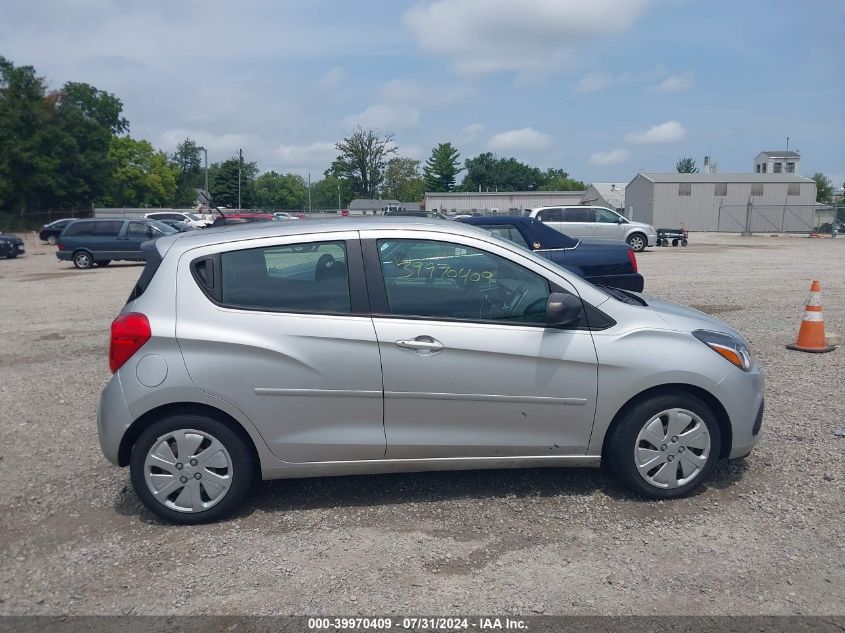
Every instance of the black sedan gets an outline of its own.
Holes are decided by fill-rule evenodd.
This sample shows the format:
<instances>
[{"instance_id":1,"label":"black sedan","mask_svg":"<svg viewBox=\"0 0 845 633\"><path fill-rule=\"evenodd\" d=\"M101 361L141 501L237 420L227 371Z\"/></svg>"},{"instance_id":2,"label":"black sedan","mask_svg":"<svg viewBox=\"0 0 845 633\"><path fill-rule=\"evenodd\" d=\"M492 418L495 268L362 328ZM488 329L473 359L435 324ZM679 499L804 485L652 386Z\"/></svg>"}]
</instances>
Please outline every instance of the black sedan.
<instances>
[{"instance_id":1,"label":"black sedan","mask_svg":"<svg viewBox=\"0 0 845 633\"><path fill-rule=\"evenodd\" d=\"M532 218L508 216L465 217L457 221L483 228L493 234L525 247L575 273L593 283L641 293L644 286L643 276L638 273L636 257L630 246L622 241L577 239L559 232Z\"/></svg>"},{"instance_id":2,"label":"black sedan","mask_svg":"<svg viewBox=\"0 0 845 633\"><path fill-rule=\"evenodd\" d=\"M43 241L53 245L57 244L59 236L66 226L74 220L74 218L64 218L49 223L43 226L39 233L39 238Z\"/></svg>"},{"instance_id":3,"label":"black sedan","mask_svg":"<svg viewBox=\"0 0 845 633\"><path fill-rule=\"evenodd\" d=\"M24 241L18 236L10 234L0 234L0 258L4 257L11 259L16 257L25 253Z\"/></svg>"}]
</instances>

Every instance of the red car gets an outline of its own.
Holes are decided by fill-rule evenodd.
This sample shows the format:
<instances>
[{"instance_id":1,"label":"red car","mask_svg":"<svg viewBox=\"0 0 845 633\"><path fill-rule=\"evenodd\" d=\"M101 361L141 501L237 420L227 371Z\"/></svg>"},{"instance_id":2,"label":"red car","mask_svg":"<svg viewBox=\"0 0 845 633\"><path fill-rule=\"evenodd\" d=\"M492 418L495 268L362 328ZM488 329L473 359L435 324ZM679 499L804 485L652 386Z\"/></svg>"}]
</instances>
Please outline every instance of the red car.
<instances>
[{"instance_id":1,"label":"red car","mask_svg":"<svg viewBox=\"0 0 845 633\"><path fill-rule=\"evenodd\" d=\"M215 219L211 226L218 226L270 221L277 221L273 214L269 213L238 212L236 213L220 213Z\"/></svg>"}]
</instances>

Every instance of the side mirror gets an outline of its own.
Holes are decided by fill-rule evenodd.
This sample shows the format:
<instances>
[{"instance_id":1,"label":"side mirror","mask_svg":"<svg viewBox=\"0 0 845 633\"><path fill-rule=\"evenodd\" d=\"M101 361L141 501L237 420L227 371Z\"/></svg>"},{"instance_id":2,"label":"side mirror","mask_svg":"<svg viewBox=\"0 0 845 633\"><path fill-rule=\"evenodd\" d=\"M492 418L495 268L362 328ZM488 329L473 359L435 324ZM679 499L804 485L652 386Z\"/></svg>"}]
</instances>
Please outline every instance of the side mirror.
<instances>
[{"instance_id":1,"label":"side mirror","mask_svg":"<svg viewBox=\"0 0 845 633\"><path fill-rule=\"evenodd\" d=\"M546 309L546 323L549 325L571 325L579 320L582 310L582 304L580 299L574 295L565 293L552 292L548 299Z\"/></svg>"}]
</instances>

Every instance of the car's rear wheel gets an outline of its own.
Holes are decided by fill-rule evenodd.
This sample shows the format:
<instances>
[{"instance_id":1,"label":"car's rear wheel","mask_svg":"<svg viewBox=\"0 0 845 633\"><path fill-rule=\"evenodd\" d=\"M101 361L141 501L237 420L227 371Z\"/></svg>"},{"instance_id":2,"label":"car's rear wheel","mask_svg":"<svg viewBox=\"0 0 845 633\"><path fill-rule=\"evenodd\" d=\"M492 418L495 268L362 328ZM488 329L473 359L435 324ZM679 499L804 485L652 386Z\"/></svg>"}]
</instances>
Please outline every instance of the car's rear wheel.
<instances>
[{"instance_id":1,"label":"car's rear wheel","mask_svg":"<svg viewBox=\"0 0 845 633\"><path fill-rule=\"evenodd\" d=\"M49 235L46 241L50 245L56 245L58 242L58 237L54 235Z\"/></svg>"},{"instance_id":2,"label":"car's rear wheel","mask_svg":"<svg viewBox=\"0 0 845 633\"><path fill-rule=\"evenodd\" d=\"M217 420L200 415L182 414L159 420L143 431L133 447L130 463L132 485L138 496L147 508L156 514L172 522L184 524L195 524L217 520L233 512L240 503L250 486L254 471L252 454L244 441L230 428Z\"/></svg>"},{"instance_id":3,"label":"car's rear wheel","mask_svg":"<svg viewBox=\"0 0 845 633\"><path fill-rule=\"evenodd\" d=\"M627 242L632 249L636 252L642 252L646 248L648 244L647 237L640 233L634 233L627 238Z\"/></svg>"},{"instance_id":4,"label":"car's rear wheel","mask_svg":"<svg viewBox=\"0 0 845 633\"><path fill-rule=\"evenodd\" d=\"M604 456L610 469L622 483L639 494L655 499L676 498L690 493L702 484L714 467L719 457L721 445L719 426L711 409L699 398L683 392L670 392L638 403L627 412L608 438L607 449Z\"/></svg>"},{"instance_id":5,"label":"car's rear wheel","mask_svg":"<svg viewBox=\"0 0 845 633\"><path fill-rule=\"evenodd\" d=\"M78 251L73 254L72 260L76 268L81 269L89 269L93 266L94 262L93 256L89 252L85 251Z\"/></svg>"}]
</instances>

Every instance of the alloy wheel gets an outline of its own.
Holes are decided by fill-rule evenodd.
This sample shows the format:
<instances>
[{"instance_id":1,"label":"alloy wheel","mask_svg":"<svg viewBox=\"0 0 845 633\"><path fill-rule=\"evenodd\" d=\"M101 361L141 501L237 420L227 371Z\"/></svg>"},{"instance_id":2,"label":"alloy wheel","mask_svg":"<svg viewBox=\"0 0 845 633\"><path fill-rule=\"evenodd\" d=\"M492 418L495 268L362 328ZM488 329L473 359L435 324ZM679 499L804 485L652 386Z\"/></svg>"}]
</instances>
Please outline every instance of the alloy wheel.
<instances>
[{"instance_id":1,"label":"alloy wheel","mask_svg":"<svg viewBox=\"0 0 845 633\"><path fill-rule=\"evenodd\" d=\"M224 445L209 433L191 429L179 429L165 434L156 439L147 453L144 464L144 478L148 488L157 501L168 508L179 512L192 513L205 511L222 501L231 487L233 472L232 458Z\"/></svg>"},{"instance_id":2,"label":"alloy wheel","mask_svg":"<svg viewBox=\"0 0 845 633\"><path fill-rule=\"evenodd\" d=\"M710 434L704 421L694 412L679 407L665 410L650 418L643 426L637 437L634 448L634 458L637 471L647 483L658 488L668 489L681 487L698 477L707 463L710 456L711 446Z\"/></svg>"}]
</instances>

